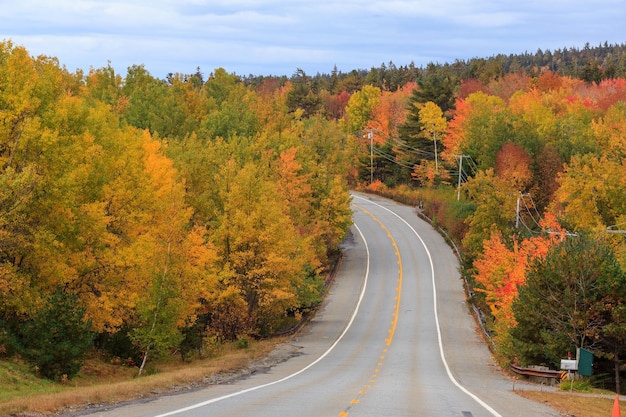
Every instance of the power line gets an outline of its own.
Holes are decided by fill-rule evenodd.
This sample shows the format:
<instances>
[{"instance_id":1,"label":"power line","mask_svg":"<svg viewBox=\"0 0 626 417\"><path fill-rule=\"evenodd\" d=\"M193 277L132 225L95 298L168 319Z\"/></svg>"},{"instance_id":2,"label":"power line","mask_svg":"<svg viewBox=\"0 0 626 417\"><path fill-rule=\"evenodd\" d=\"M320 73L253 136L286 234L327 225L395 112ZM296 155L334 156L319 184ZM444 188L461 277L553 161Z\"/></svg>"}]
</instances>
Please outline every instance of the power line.
<instances>
[{"instance_id":1,"label":"power line","mask_svg":"<svg viewBox=\"0 0 626 417\"><path fill-rule=\"evenodd\" d=\"M431 157L434 157L434 152L425 151L421 149L413 147L398 139L389 136L387 141L401 150L407 150L412 151L418 154L420 154Z\"/></svg>"},{"instance_id":2,"label":"power line","mask_svg":"<svg viewBox=\"0 0 626 417\"><path fill-rule=\"evenodd\" d=\"M626 234L626 230L614 229L615 228L619 226L626 225L626 222L622 223L616 224L615 225L607 226L606 232L608 233L619 234Z\"/></svg>"},{"instance_id":3,"label":"power line","mask_svg":"<svg viewBox=\"0 0 626 417\"><path fill-rule=\"evenodd\" d=\"M521 194L521 200L523 204L526 211L533 221L537 227L541 228L540 222L542 219L530 194ZM524 197L526 197L530 198L532 205L532 207L539 220L536 220L533 213L531 213L531 209L528 206Z\"/></svg>"},{"instance_id":4,"label":"power line","mask_svg":"<svg viewBox=\"0 0 626 417\"><path fill-rule=\"evenodd\" d=\"M413 166L409 165L399 162L395 156L385 153L376 148L374 148L373 153L377 155L382 157L382 158L387 160L395 164L408 169L413 169Z\"/></svg>"},{"instance_id":5,"label":"power line","mask_svg":"<svg viewBox=\"0 0 626 417\"><path fill-rule=\"evenodd\" d=\"M361 136L370 140L370 171L371 180L373 180L373 156L374 154L394 164L406 169L413 171L420 162L430 160L434 157L436 153L422 150L409 145L402 140L387 134L379 129L371 128L367 128L362 131L367 133ZM477 172L477 167L473 160L469 156L463 155L461 161L465 158L469 163L469 172L465 170L461 162L459 170L442 170L442 175L453 176L458 176L459 180L459 188L461 181L465 182L473 175ZM387 143L394 147L398 151L396 155L388 153L374 146L373 140L374 132L382 133L386 138ZM403 161L399 156L403 154L409 154L414 152L418 158L412 163Z\"/></svg>"},{"instance_id":6,"label":"power line","mask_svg":"<svg viewBox=\"0 0 626 417\"><path fill-rule=\"evenodd\" d=\"M545 228L540 225L543 219L539 213L536 209L536 206L529 193L522 194L520 191L517 199L516 214L516 228L519 228L519 224L522 223L527 230L532 233L539 233L529 228L522 218L520 211L520 205L525 197L529 197L533 203L534 208L539 220L535 220L534 216L530 211L525 202L524 203L526 210L535 224L542 229L542 232L549 234L562 234L568 236L577 237L579 233L571 232L566 230L562 231L552 231L551 229Z\"/></svg>"},{"instance_id":7,"label":"power line","mask_svg":"<svg viewBox=\"0 0 626 417\"><path fill-rule=\"evenodd\" d=\"M532 230L526 223L523 219L524 218L520 217L519 221L524 227L527 231L533 234L538 234L541 232L534 230Z\"/></svg>"}]
</instances>

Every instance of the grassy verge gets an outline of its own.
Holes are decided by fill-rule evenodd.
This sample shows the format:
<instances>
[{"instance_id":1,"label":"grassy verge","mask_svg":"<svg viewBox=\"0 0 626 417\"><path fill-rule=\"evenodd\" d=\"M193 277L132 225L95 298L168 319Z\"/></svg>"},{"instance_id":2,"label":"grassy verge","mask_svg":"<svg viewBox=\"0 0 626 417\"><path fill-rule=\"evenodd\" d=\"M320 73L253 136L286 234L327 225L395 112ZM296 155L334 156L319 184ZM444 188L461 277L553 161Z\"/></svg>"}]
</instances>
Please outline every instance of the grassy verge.
<instances>
[{"instance_id":1,"label":"grassy verge","mask_svg":"<svg viewBox=\"0 0 626 417\"><path fill-rule=\"evenodd\" d=\"M65 412L76 411L85 406L99 404L111 404L155 395L181 389L202 381L211 376L221 373L243 368L251 361L266 356L280 340L274 339L251 343L247 349L240 349L233 345L224 347L218 357L196 360L186 364L175 360L156 364L151 375L136 378L137 369L109 363L98 357L93 357L88 359L77 377L64 383L55 383L38 378L31 373L27 365L14 361L0 361L0 416L39 415L53 415L61 411Z\"/></svg>"},{"instance_id":2,"label":"grassy verge","mask_svg":"<svg viewBox=\"0 0 626 417\"><path fill-rule=\"evenodd\" d=\"M562 416L569 417L607 417L611 416L614 403L614 393L612 398L607 398L592 394L579 395L570 393L565 391L550 392L528 391L516 391L517 394L530 400L542 403L558 411ZM623 401L621 405L623 408Z\"/></svg>"}]
</instances>

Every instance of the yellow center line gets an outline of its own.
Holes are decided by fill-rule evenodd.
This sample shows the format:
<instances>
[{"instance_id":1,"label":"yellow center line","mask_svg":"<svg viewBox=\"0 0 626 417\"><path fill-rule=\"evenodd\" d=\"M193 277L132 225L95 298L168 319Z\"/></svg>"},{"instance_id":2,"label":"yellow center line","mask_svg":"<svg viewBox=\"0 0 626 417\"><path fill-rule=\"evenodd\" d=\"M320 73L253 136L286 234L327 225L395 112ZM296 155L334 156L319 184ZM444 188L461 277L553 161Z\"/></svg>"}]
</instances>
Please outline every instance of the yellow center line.
<instances>
[{"instance_id":1,"label":"yellow center line","mask_svg":"<svg viewBox=\"0 0 626 417\"><path fill-rule=\"evenodd\" d=\"M374 221L380 225L382 229L386 232L392 243L397 257L398 269L398 276L395 301L396 301L393 315L393 319L389 333L390 335L386 342L388 347L391 344L397 325L399 313L403 275L403 265L399 249L397 243L389 230L380 220L367 210L357 205L358 208L371 217Z\"/></svg>"},{"instance_id":2,"label":"yellow center line","mask_svg":"<svg viewBox=\"0 0 626 417\"><path fill-rule=\"evenodd\" d=\"M393 314L393 319L390 324L390 328L388 331L389 336L385 340L387 348L392 342L398 322L402 284L403 275L402 262L400 252L396 242L388 228L377 218L372 213L360 206L355 205L361 210L372 218L377 223L380 225L390 239L394 248L396 254L398 266L398 277L396 290L395 303ZM380 369L376 368L368 383L374 383L378 373L380 372ZM339 417L347 417L351 406L339 413ZM355 405L359 402L359 398L351 400L351 405ZM379 356L381 362L377 363L377 367L381 367L384 355ZM361 390L358 395L358 397L362 397L366 392L365 390ZM364 387L370 388L370 384ZM386 353L387 349L385 348L383 352Z\"/></svg>"}]
</instances>

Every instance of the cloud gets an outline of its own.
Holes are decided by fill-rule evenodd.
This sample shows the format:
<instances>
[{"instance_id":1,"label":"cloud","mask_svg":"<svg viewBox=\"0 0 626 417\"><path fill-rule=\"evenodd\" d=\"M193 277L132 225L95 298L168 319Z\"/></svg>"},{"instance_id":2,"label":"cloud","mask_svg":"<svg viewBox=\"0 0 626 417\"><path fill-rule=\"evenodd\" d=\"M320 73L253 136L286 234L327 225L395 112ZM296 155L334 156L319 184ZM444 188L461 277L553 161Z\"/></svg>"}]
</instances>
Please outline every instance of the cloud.
<instances>
[{"instance_id":1,"label":"cloud","mask_svg":"<svg viewBox=\"0 0 626 417\"><path fill-rule=\"evenodd\" d=\"M425 65L431 61L446 62L478 56L486 57L501 53L507 54L575 46L582 47L586 41L595 44L602 42L620 43L626 40L624 25L626 8L624 0L597 0L593 2L579 0L523 1L500 0L316 0L86 0L21 0L4 4L0 12L4 37L26 47L34 55L42 54L55 56L70 69L104 66L109 60L117 71L124 73L128 65L143 64L154 76L163 76L170 72L193 72L199 65L206 73L219 66L240 74L267 74L290 75L297 67L309 72L330 72L335 64L343 71L368 68L392 61L398 65L408 64Z\"/></svg>"}]
</instances>

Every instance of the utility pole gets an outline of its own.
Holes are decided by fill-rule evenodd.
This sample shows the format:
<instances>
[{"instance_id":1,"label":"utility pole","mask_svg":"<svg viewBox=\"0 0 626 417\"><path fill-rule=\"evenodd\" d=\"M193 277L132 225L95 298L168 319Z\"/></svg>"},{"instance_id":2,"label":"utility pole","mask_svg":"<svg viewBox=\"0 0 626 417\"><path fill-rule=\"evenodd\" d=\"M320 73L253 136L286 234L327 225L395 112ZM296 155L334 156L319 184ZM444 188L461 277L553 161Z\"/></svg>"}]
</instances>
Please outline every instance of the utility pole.
<instances>
[{"instance_id":1,"label":"utility pole","mask_svg":"<svg viewBox=\"0 0 626 417\"><path fill-rule=\"evenodd\" d=\"M434 127L434 123L433 126L433 135L434 149L436 168L436 172L438 172L438 157L436 139L436 133Z\"/></svg>"},{"instance_id":2,"label":"utility pole","mask_svg":"<svg viewBox=\"0 0 626 417\"><path fill-rule=\"evenodd\" d=\"M457 195L457 201L461 200L460 199L460 191L461 183L462 167L462 163L464 155L460 155L459 158L459 172L458 176Z\"/></svg>"},{"instance_id":3,"label":"utility pole","mask_svg":"<svg viewBox=\"0 0 626 417\"><path fill-rule=\"evenodd\" d=\"M373 182L373 129L370 128L368 133L368 137L370 140L370 186Z\"/></svg>"}]
</instances>

